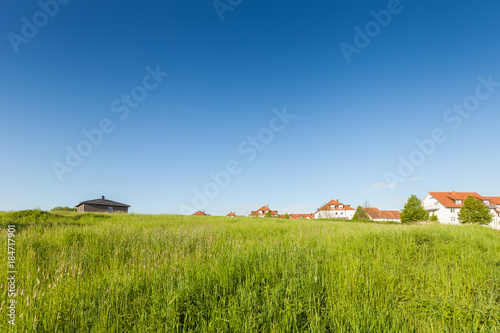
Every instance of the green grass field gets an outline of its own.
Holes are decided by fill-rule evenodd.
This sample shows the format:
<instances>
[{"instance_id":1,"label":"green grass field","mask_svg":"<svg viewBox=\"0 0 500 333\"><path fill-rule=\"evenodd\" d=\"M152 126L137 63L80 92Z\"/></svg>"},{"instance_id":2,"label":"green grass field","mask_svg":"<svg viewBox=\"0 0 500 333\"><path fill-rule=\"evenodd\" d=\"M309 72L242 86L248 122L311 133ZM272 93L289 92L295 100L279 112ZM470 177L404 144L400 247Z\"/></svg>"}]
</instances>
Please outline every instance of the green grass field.
<instances>
[{"instance_id":1,"label":"green grass field","mask_svg":"<svg viewBox=\"0 0 500 333\"><path fill-rule=\"evenodd\" d=\"M134 215L101 215L68 213L59 216L41 212L0 214L3 250L0 278L2 301L0 332L306 332L500 332L500 232L481 226L406 225L305 220L297 221L271 219ZM18 299L16 326L9 325L7 314L7 224L15 224Z\"/></svg>"}]
</instances>

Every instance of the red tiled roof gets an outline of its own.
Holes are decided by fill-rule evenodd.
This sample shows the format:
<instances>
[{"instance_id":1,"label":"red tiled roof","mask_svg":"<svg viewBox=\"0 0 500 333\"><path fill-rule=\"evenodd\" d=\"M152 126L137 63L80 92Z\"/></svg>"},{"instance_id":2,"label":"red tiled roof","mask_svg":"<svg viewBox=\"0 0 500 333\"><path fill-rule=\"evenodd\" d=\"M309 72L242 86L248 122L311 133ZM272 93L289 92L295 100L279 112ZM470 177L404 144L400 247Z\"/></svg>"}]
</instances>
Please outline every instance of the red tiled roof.
<instances>
[{"instance_id":1,"label":"red tiled roof","mask_svg":"<svg viewBox=\"0 0 500 333\"><path fill-rule=\"evenodd\" d=\"M191 215L196 216L207 216L207 214L205 214L205 213L201 211L197 211L197 212Z\"/></svg>"},{"instance_id":2,"label":"red tiled roof","mask_svg":"<svg viewBox=\"0 0 500 333\"><path fill-rule=\"evenodd\" d=\"M484 197L483 196L484 200L489 200L490 202L490 204L500 205L500 197Z\"/></svg>"},{"instance_id":3,"label":"red tiled roof","mask_svg":"<svg viewBox=\"0 0 500 333\"><path fill-rule=\"evenodd\" d=\"M399 219L401 218L400 213L400 211L396 210L381 210L382 214L387 217L385 218L392 219Z\"/></svg>"},{"instance_id":4,"label":"red tiled roof","mask_svg":"<svg viewBox=\"0 0 500 333\"><path fill-rule=\"evenodd\" d=\"M255 211L252 211L250 215L250 216L254 216L265 215L266 210L267 211L270 211L271 215L275 216L278 215L277 211L272 210L268 207L266 206L262 206L262 207ZM264 211L264 214L260 214L259 211Z\"/></svg>"},{"instance_id":5,"label":"red tiled roof","mask_svg":"<svg viewBox=\"0 0 500 333\"><path fill-rule=\"evenodd\" d=\"M363 208L369 216L373 219L400 219L400 212L396 210L380 210L377 208Z\"/></svg>"},{"instance_id":6,"label":"red tiled roof","mask_svg":"<svg viewBox=\"0 0 500 333\"><path fill-rule=\"evenodd\" d=\"M236 214L234 212L230 212L230 213L225 216L227 217L236 217Z\"/></svg>"},{"instance_id":7,"label":"red tiled roof","mask_svg":"<svg viewBox=\"0 0 500 333\"><path fill-rule=\"evenodd\" d=\"M319 209L319 211L338 210L353 210L355 209L351 207L335 200L332 200ZM335 209L331 209L330 206L331 205L335 205L336 208ZM341 209L338 208L338 205L342 205L345 206Z\"/></svg>"},{"instance_id":8,"label":"red tiled roof","mask_svg":"<svg viewBox=\"0 0 500 333\"><path fill-rule=\"evenodd\" d=\"M430 196L431 195L443 205L447 208L460 208L468 196L471 196L482 201L485 199L482 196L475 192L452 192L429 192ZM462 204L456 204L455 201L457 200L461 200Z\"/></svg>"},{"instance_id":9,"label":"red tiled roof","mask_svg":"<svg viewBox=\"0 0 500 333\"><path fill-rule=\"evenodd\" d=\"M292 219L315 219L314 214L288 214L289 218ZM286 216L284 215L279 215L280 218L284 218Z\"/></svg>"}]
</instances>

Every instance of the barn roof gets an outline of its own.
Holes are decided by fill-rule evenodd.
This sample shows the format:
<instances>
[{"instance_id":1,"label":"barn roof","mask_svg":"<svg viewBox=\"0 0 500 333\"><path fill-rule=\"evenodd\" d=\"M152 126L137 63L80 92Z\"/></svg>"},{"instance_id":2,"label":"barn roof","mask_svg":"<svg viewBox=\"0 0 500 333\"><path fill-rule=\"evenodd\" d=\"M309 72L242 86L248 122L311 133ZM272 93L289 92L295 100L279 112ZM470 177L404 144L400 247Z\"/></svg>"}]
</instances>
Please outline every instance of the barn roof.
<instances>
[{"instance_id":1,"label":"barn roof","mask_svg":"<svg viewBox=\"0 0 500 333\"><path fill-rule=\"evenodd\" d=\"M81 202L77 205L74 207L78 207L84 204L89 204L106 206L125 207L130 207L130 205L125 204L110 200L106 199L103 195L100 199L97 199L85 201Z\"/></svg>"}]
</instances>

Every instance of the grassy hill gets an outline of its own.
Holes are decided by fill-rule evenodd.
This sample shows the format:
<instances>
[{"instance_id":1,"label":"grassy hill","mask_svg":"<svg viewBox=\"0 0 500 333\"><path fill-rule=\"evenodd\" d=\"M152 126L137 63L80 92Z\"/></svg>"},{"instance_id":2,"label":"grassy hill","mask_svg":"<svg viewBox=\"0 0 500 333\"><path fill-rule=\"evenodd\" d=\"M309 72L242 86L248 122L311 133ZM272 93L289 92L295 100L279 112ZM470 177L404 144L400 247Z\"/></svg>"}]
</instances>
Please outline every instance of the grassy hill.
<instances>
[{"instance_id":1,"label":"grassy hill","mask_svg":"<svg viewBox=\"0 0 500 333\"><path fill-rule=\"evenodd\" d=\"M7 243L6 224L16 224L16 251L18 296L16 330L22 332L331 332L500 332L500 232L478 226L404 225L304 220L298 221L272 219L146 215L79 214L68 212L57 214L35 211L0 214L3 244ZM0 309L0 332L15 331L7 322L6 303ZM0 272L1 302L7 301L6 272L3 268Z\"/></svg>"}]
</instances>

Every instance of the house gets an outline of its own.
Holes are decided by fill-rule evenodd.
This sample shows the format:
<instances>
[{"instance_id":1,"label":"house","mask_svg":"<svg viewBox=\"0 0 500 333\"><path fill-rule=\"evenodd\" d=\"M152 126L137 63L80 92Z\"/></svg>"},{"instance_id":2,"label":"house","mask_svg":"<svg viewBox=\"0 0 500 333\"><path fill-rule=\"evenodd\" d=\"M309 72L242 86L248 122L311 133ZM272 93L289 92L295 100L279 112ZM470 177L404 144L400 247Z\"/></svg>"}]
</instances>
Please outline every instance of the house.
<instances>
[{"instance_id":1,"label":"house","mask_svg":"<svg viewBox=\"0 0 500 333\"><path fill-rule=\"evenodd\" d=\"M100 198L102 199L98 199L80 202L79 204L75 206L77 208L77 212L109 212L107 213L121 212L128 213L128 208L131 206L125 204L106 199L104 195Z\"/></svg>"},{"instance_id":2,"label":"house","mask_svg":"<svg viewBox=\"0 0 500 333\"><path fill-rule=\"evenodd\" d=\"M230 213L225 216L227 217L236 217L236 216L235 212L230 212Z\"/></svg>"},{"instance_id":3,"label":"house","mask_svg":"<svg viewBox=\"0 0 500 333\"><path fill-rule=\"evenodd\" d=\"M194 216L211 216L207 214L203 211L202 213L202 211L198 211L193 214L191 215Z\"/></svg>"},{"instance_id":4,"label":"house","mask_svg":"<svg viewBox=\"0 0 500 333\"><path fill-rule=\"evenodd\" d=\"M289 214L289 218L292 219L313 219L315 218L314 214Z\"/></svg>"},{"instance_id":5,"label":"house","mask_svg":"<svg viewBox=\"0 0 500 333\"><path fill-rule=\"evenodd\" d=\"M352 218L356 210L348 205L342 203L337 200L331 200L326 204L322 207L317 210L314 214L315 219L328 218L353 219Z\"/></svg>"},{"instance_id":6,"label":"house","mask_svg":"<svg viewBox=\"0 0 500 333\"><path fill-rule=\"evenodd\" d=\"M363 208L363 209L367 214L372 221L386 221L401 222L400 211L394 210L380 210L377 208Z\"/></svg>"},{"instance_id":7,"label":"house","mask_svg":"<svg viewBox=\"0 0 500 333\"><path fill-rule=\"evenodd\" d=\"M457 192L453 191L451 192L430 192L426 195L421 204L423 208L429 212L431 216L436 215L441 223L450 224L460 224L458 217L460 210L468 196L472 196L476 199L481 200L485 206L489 208L493 219L490 226L500 231L500 197L494 197L482 196L475 192Z\"/></svg>"},{"instance_id":8,"label":"house","mask_svg":"<svg viewBox=\"0 0 500 333\"><path fill-rule=\"evenodd\" d=\"M249 213L249 217L265 217L266 212L271 214L271 217L279 217L277 211L271 209L267 206L262 206L262 207L255 211L252 211L250 215Z\"/></svg>"}]
</instances>

